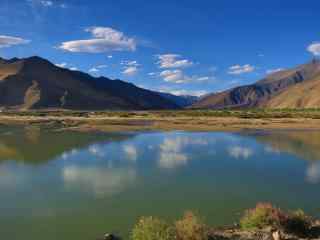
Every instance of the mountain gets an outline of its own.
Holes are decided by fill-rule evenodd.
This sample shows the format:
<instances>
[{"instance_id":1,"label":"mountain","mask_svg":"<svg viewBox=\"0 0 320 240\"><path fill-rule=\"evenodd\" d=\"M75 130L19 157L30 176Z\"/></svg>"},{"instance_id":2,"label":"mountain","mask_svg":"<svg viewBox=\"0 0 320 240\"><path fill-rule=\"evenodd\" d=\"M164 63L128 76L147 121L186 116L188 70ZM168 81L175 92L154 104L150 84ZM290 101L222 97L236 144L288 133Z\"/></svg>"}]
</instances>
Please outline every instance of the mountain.
<instances>
[{"instance_id":1,"label":"mountain","mask_svg":"<svg viewBox=\"0 0 320 240\"><path fill-rule=\"evenodd\" d=\"M15 58L8 60L0 59L0 108L25 110L32 109L63 109L86 110L134 110L165 109L178 109L178 105L154 92L137 87L135 85L119 80L113 80L103 77L95 78L85 73L61 68L42 58L38 57L31 57L29 58L19 59Z\"/></svg>"},{"instance_id":2,"label":"mountain","mask_svg":"<svg viewBox=\"0 0 320 240\"><path fill-rule=\"evenodd\" d=\"M290 88L271 99L266 105L266 107L271 108L320 108L320 75L319 75L311 80L300 83L290 87Z\"/></svg>"},{"instance_id":3,"label":"mountain","mask_svg":"<svg viewBox=\"0 0 320 240\"><path fill-rule=\"evenodd\" d=\"M163 97L173 102L180 107L183 108L190 106L199 100L199 97L195 96L187 95L176 95L168 93L161 92L157 93L159 94Z\"/></svg>"},{"instance_id":4,"label":"mountain","mask_svg":"<svg viewBox=\"0 0 320 240\"><path fill-rule=\"evenodd\" d=\"M280 71L269 75L265 78L253 84L234 88L218 93L211 94L203 98L199 101L193 104L191 108L207 108L211 109L234 108L267 107L265 108L309 108L320 107L320 98L319 94L320 86L320 60L314 60L311 62L292 69Z\"/></svg>"}]
</instances>

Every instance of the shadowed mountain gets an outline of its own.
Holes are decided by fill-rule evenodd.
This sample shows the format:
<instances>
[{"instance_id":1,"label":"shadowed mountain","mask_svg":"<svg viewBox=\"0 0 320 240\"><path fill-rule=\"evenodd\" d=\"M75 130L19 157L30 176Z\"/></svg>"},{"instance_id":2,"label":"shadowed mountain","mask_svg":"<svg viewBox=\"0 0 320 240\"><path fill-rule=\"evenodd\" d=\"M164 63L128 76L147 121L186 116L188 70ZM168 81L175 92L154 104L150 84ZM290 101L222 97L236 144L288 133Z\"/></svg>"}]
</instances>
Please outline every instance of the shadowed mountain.
<instances>
[{"instance_id":1,"label":"shadowed mountain","mask_svg":"<svg viewBox=\"0 0 320 240\"><path fill-rule=\"evenodd\" d=\"M266 107L269 108L307 108L320 107L320 96L318 93L320 89L320 61L314 59L311 63L305 64L289 70L285 70L274 73L259 81L251 85L241 86L222 92L209 95L192 105L192 108L209 108L213 109L234 108Z\"/></svg>"},{"instance_id":2,"label":"shadowed mountain","mask_svg":"<svg viewBox=\"0 0 320 240\"><path fill-rule=\"evenodd\" d=\"M174 109L179 108L176 104L154 92L137 87L133 84L118 80L113 80L103 77L95 78L82 72L60 68L46 60L39 57L29 57L31 58L19 59L16 58L8 60L0 59L0 108L27 110L30 109L48 109L52 108L57 109L96 110L102 110L106 109L113 110L137 110L160 109Z\"/></svg>"}]
</instances>

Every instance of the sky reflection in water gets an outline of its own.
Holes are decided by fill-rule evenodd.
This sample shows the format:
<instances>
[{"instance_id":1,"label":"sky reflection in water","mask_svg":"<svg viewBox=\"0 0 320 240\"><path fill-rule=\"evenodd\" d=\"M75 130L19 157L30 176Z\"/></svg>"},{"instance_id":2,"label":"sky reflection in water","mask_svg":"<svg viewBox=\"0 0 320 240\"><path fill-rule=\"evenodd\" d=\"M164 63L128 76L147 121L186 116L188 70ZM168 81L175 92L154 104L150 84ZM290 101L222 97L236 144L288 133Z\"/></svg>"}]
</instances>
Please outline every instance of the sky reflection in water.
<instances>
[{"instance_id":1,"label":"sky reflection in water","mask_svg":"<svg viewBox=\"0 0 320 240\"><path fill-rule=\"evenodd\" d=\"M114 230L126 235L128 229L139 215L155 215L173 219L180 215L185 209L194 209L205 215L209 223L220 225L235 221L243 209L253 206L258 201L271 201L285 208L303 208L313 215L319 214L317 203L320 199L319 187L320 179L320 132L252 132L238 134L230 133L188 133L190 132L96 134L74 133L55 133L37 128L1 128L0 133L0 191L5 194L0 194L0 222L5 228L0 230L2 236L20 237L19 232L25 232L30 239L41 239L41 234L53 232L52 239L56 238L72 240L93 238L101 232ZM44 226L30 232L26 229L29 224L39 224ZM87 226L85 231L81 231L81 226ZM16 233L12 234L13 229L20 229Z\"/></svg>"}]
</instances>

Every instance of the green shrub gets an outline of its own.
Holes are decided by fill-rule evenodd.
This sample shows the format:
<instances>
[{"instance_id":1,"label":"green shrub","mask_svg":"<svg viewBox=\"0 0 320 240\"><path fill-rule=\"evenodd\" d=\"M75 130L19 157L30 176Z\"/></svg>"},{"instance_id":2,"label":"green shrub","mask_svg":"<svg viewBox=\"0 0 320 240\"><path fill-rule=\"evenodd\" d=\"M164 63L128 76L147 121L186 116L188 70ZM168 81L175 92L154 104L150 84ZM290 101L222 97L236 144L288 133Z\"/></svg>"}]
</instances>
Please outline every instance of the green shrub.
<instances>
[{"instance_id":1,"label":"green shrub","mask_svg":"<svg viewBox=\"0 0 320 240\"><path fill-rule=\"evenodd\" d=\"M174 232L172 228L165 222L157 218L149 217L142 217L134 227L132 231L131 238L133 240L174 240Z\"/></svg>"},{"instance_id":2,"label":"green shrub","mask_svg":"<svg viewBox=\"0 0 320 240\"><path fill-rule=\"evenodd\" d=\"M207 240L209 234L208 229L199 216L198 216L191 212L186 212L184 215L183 219L180 220L175 223L176 233L176 239L179 240Z\"/></svg>"},{"instance_id":3,"label":"green shrub","mask_svg":"<svg viewBox=\"0 0 320 240\"><path fill-rule=\"evenodd\" d=\"M283 226L286 232L293 233L300 236L304 236L308 235L308 233L311 227L312 223L312 219L308 216L301 210L297 210L297 211L291 213L283 223Z\"/></svg>"},{"instance_id":4,"label":"green shrub","mask_svg":"<svg viewBox=\"0 0 320 240\"><path fill-rule=\"evenodd\" d=\"M247 230L261 229L267 227L271 226L274 227L279 227L286 217L286 215L279 209L272 206L271 204L267 203L260 203L253 209L249 209L251 210L246 211L245 215L241 218L240 223L241 228Z\"/></svg>"}]
</instances>

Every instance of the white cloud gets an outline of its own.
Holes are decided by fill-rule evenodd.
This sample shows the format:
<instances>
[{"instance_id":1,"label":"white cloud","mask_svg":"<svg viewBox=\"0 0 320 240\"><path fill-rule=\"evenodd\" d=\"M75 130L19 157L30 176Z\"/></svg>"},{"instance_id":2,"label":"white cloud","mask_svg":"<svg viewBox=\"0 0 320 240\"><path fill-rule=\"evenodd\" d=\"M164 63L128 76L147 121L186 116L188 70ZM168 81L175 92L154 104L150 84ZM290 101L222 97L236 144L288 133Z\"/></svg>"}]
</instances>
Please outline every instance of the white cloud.
<instances>
[{"instance_id":1,"label":"white cloud","mask_svg":"<svg viewBox=\"0 0 320 240\"><path fill-rule=\"evenodd\" d=\"M164 81L168 82L181 84L182 83L190 82L192 79L188 76L185 75L181 70L177 69L173 70L165 70L160 73L161 78L162 77Z\"/></svg>"},{"instance_id":2,"label":"white cloud","mask_svg":"<svg viewBox=\"0 0 320 240\"><path fill-rule=\"evenodd\" d=\"M320 56L320 42L315 42L317 43L314 43L308 46L307 50L315 56Z\"/></svg>"},{"instance_id":3,"label":"white cloud","mask_svg":"<svg viewBox=\"0 0 320 240\"><path fill-rule=\"evenodd\" d=\"M149 76L154 76L158 74L154 72L153 72L148 73Z\"/></svg>"},{"instance_id":4,"label":"white cloud","mask_svg":"<svg viewBox=\"0 0 320 240\"><path fill-rule=\"evenodd\" d=\"M88 72L92 73L93 74L100 72L100 70L105 68L108 66L106 65L98 65L96 66L95 66L89 69Z\"/></svg>"},{"instance_id":5,"label":"white cloud","mask_svg":"<svg viewBox=\"0 0 320 240\"><path fill-rule=\"evenodd\" d=\"M96 73L100 71L98 68L94 67L93 67L89 69L89 72L92 73Z\"/></svg>"},{"instance_id":6,"label":"white cloud","mask_svg":"<svg viewBox=\"0 0 320 240\"><path fill-rule=\"evenodd\" d=\"M123 74L129 76L133 76L137 74L139 70L139 66L142 66L136 61L123 61L119 64L124 65L125 65L124 69L122 73Z\"/></svg>"},{"instance_id":7,"label":"white cloud","mask_svg":"<svg viewBox=\"0 0 320 240\"><path fill-rule=\"evenodd\" d=\"M240 74L253 72L255 69L255 67L249 64L247 64L242 66L240 65L235 65L230 67L228 73L232 75L240 75Z\"/></svg>"},{"instance_id":8,"label":"white cloud","mask_svg":"<svg viewBox=\"0 0 320 240\"><path fill-rule=\"evenodd\" d=\"M10 47L15 45L19 45L26 44L30 43L30 40L28 40L17 37L2 35L0 35L0 48L5 48Z\"/></svg>"},{"instance_id":9,"label":"white cloud","mask_svg":"<svg viewBox=\"0 0 320 240\"><path fill-rule=\"evenodd\" d=\"M181 96L187 95L200 97L205 95L208 94L208 91L204 90L192 90L180 89L176 89L168 87L161 87L158 91L166 93L169 93L174 95Z\"/></svg>"},{"instance_id":10,"label":"white cloud","mask_svg":"<svg viewBox=\"0 0 320 240\"><path fill-rule=\"evenodd\" d=\"M28 3L33 5L34 6L38 5L39 6L47 8L52 7L54 7L67 8L67 4L63 3L59 3L55 1L49 0L27 0Z\"/></svg>"},{"instance_id":11,"label":"white cloud","mask_svg":"<svg viewBox=\"0 0 320 240\"><path fill-rule=\"evenodd\" d=\"M65 62L56 64L54 65L61 68L66 68L68 64Z\"/></svg>"},{"instance_id":12,"label":"white cloud","mask_svg":"<svg viewBox=\"0 0 320 240\"><path fill-rule=\"evenodd\" d=\"M96 68L101 69L109 67L106 65L97 65Z\"/></svg>"},{"instance_id":13,"label":"white cloud","mask_svg":"<svg viewBox=\"0 0 320 240\"><path fill-rule=\"evenodd\" d=\"M205 77L201 77L197 78L197 81L209 81L210 79L210 77L206 76Z\"/></svg>"},{"instance_id":14,"label":"white cloud","mask_svg":"<svg viewBox=\"0 0 320 240\"><path fill-rule=\"evenodd\" d=\"M112 55L108 55L107 58L112 59L114 57Z\"/></svg>"},{"instance_id":15,"label":"white cloud","mask_svg":"<svg viewBox=\"0 0 320 240\"><path fill-rule=\"evenodd\" d=\"M126 67L122 73L125 75L129 76L133 76L137 74L138 70L138 68L134 66L130 66L132 67Z\"/></svg>"},{"instance_id":16,"label":"white cloud","mask_svg":"<svg viewBox=\"0 0 320 240\"><path fill-rule=\"evenodd\" d=\"M108 27L91 27L86 29L86 31L92 34L93 39L81 40L76 40L72 41L64 42L58 47L61 49L67 51L74 52L97 53L101 53L113 51L135 51L136 47L136 39L127 37L124 33Z\"/></svg>"},{"instance_id":17,"label":"white cloud","mask_svg":"<svg viewBox=\"0 0 320 240\"><path fill-rule=\"evenodd\" d=\"M159 68L185 68L191 66L195 64L191 61L186 59L181 59L180 60L181 56L177 54L166 54L162 55L157 55L159 61L156 63L159 64Z\"/></svg>"},{"instance_id":18,"label":"white cloud","mask_svg":"<svg viewBox=\"0 0 320 240\"><path fill-rule=\"evenodd\" d=\"M233 146L235 147L230 147L228 150L228 152L230 156L238 159L241 158L247 159L253 155L253 153L252 149L244 147L238 146Z\"/></svg>"},{"instance_id":19,"label":"white cloud","mask_svg":"<svg viewBox=\"0 0 320 240\"><path fill-rule=\"evenodd\" d=\"M41 4L45 7L49 7L53 6L53 2L51 1L45 0L41 0L40 3Z\"/></svg>"},{"instance_id":20,"label":"white cloud","mask_svg":"<svg viewBox=\"0 0 320 240\"><path fill-rule=\"evenodd\" d=\"M175 70L165 70L160 73L160 77L162 77L165 82L167 82L179 84L193 82L200 82L209 81L212 79L214 79L214 77L205 76L201 77L195 76L189 76L185 74L184 73L182 70L178 69L173 69Z\"/></svg>"},{"instance_id":21,"label":"white cloud","mask_svg":"<svg viewBox=\"0 0 320 240\"><path fill-rule=\"evenodd\" d=\"M65 62L61 62L63 63L58 63L54 65L61 68L66 68L72 71L76 71L79 69L76 67L72 66L72 65Z\"/></svg>"},{"instance_id":22,"label":"white cloud","mask_svg":"<svg viewBox=\"0 0 320 240\"><path fill-rule=\"evenodd\" d=\"M136 161L138 156L136 147L132 145L125 145L123 148L123 150L125 153L128 159L135 162Z\"/></svg>"},{"instance_id":23,"label":"white cloud","mask_svg":"<svg viewBox=\"0 0 320 240\"><path fill-rule=\"evenodd\" d=\"M266 71L267 74L271 74L285 70L282 68L278 68L276 69L271 69Z\"/></svg>"}]
</instances>

